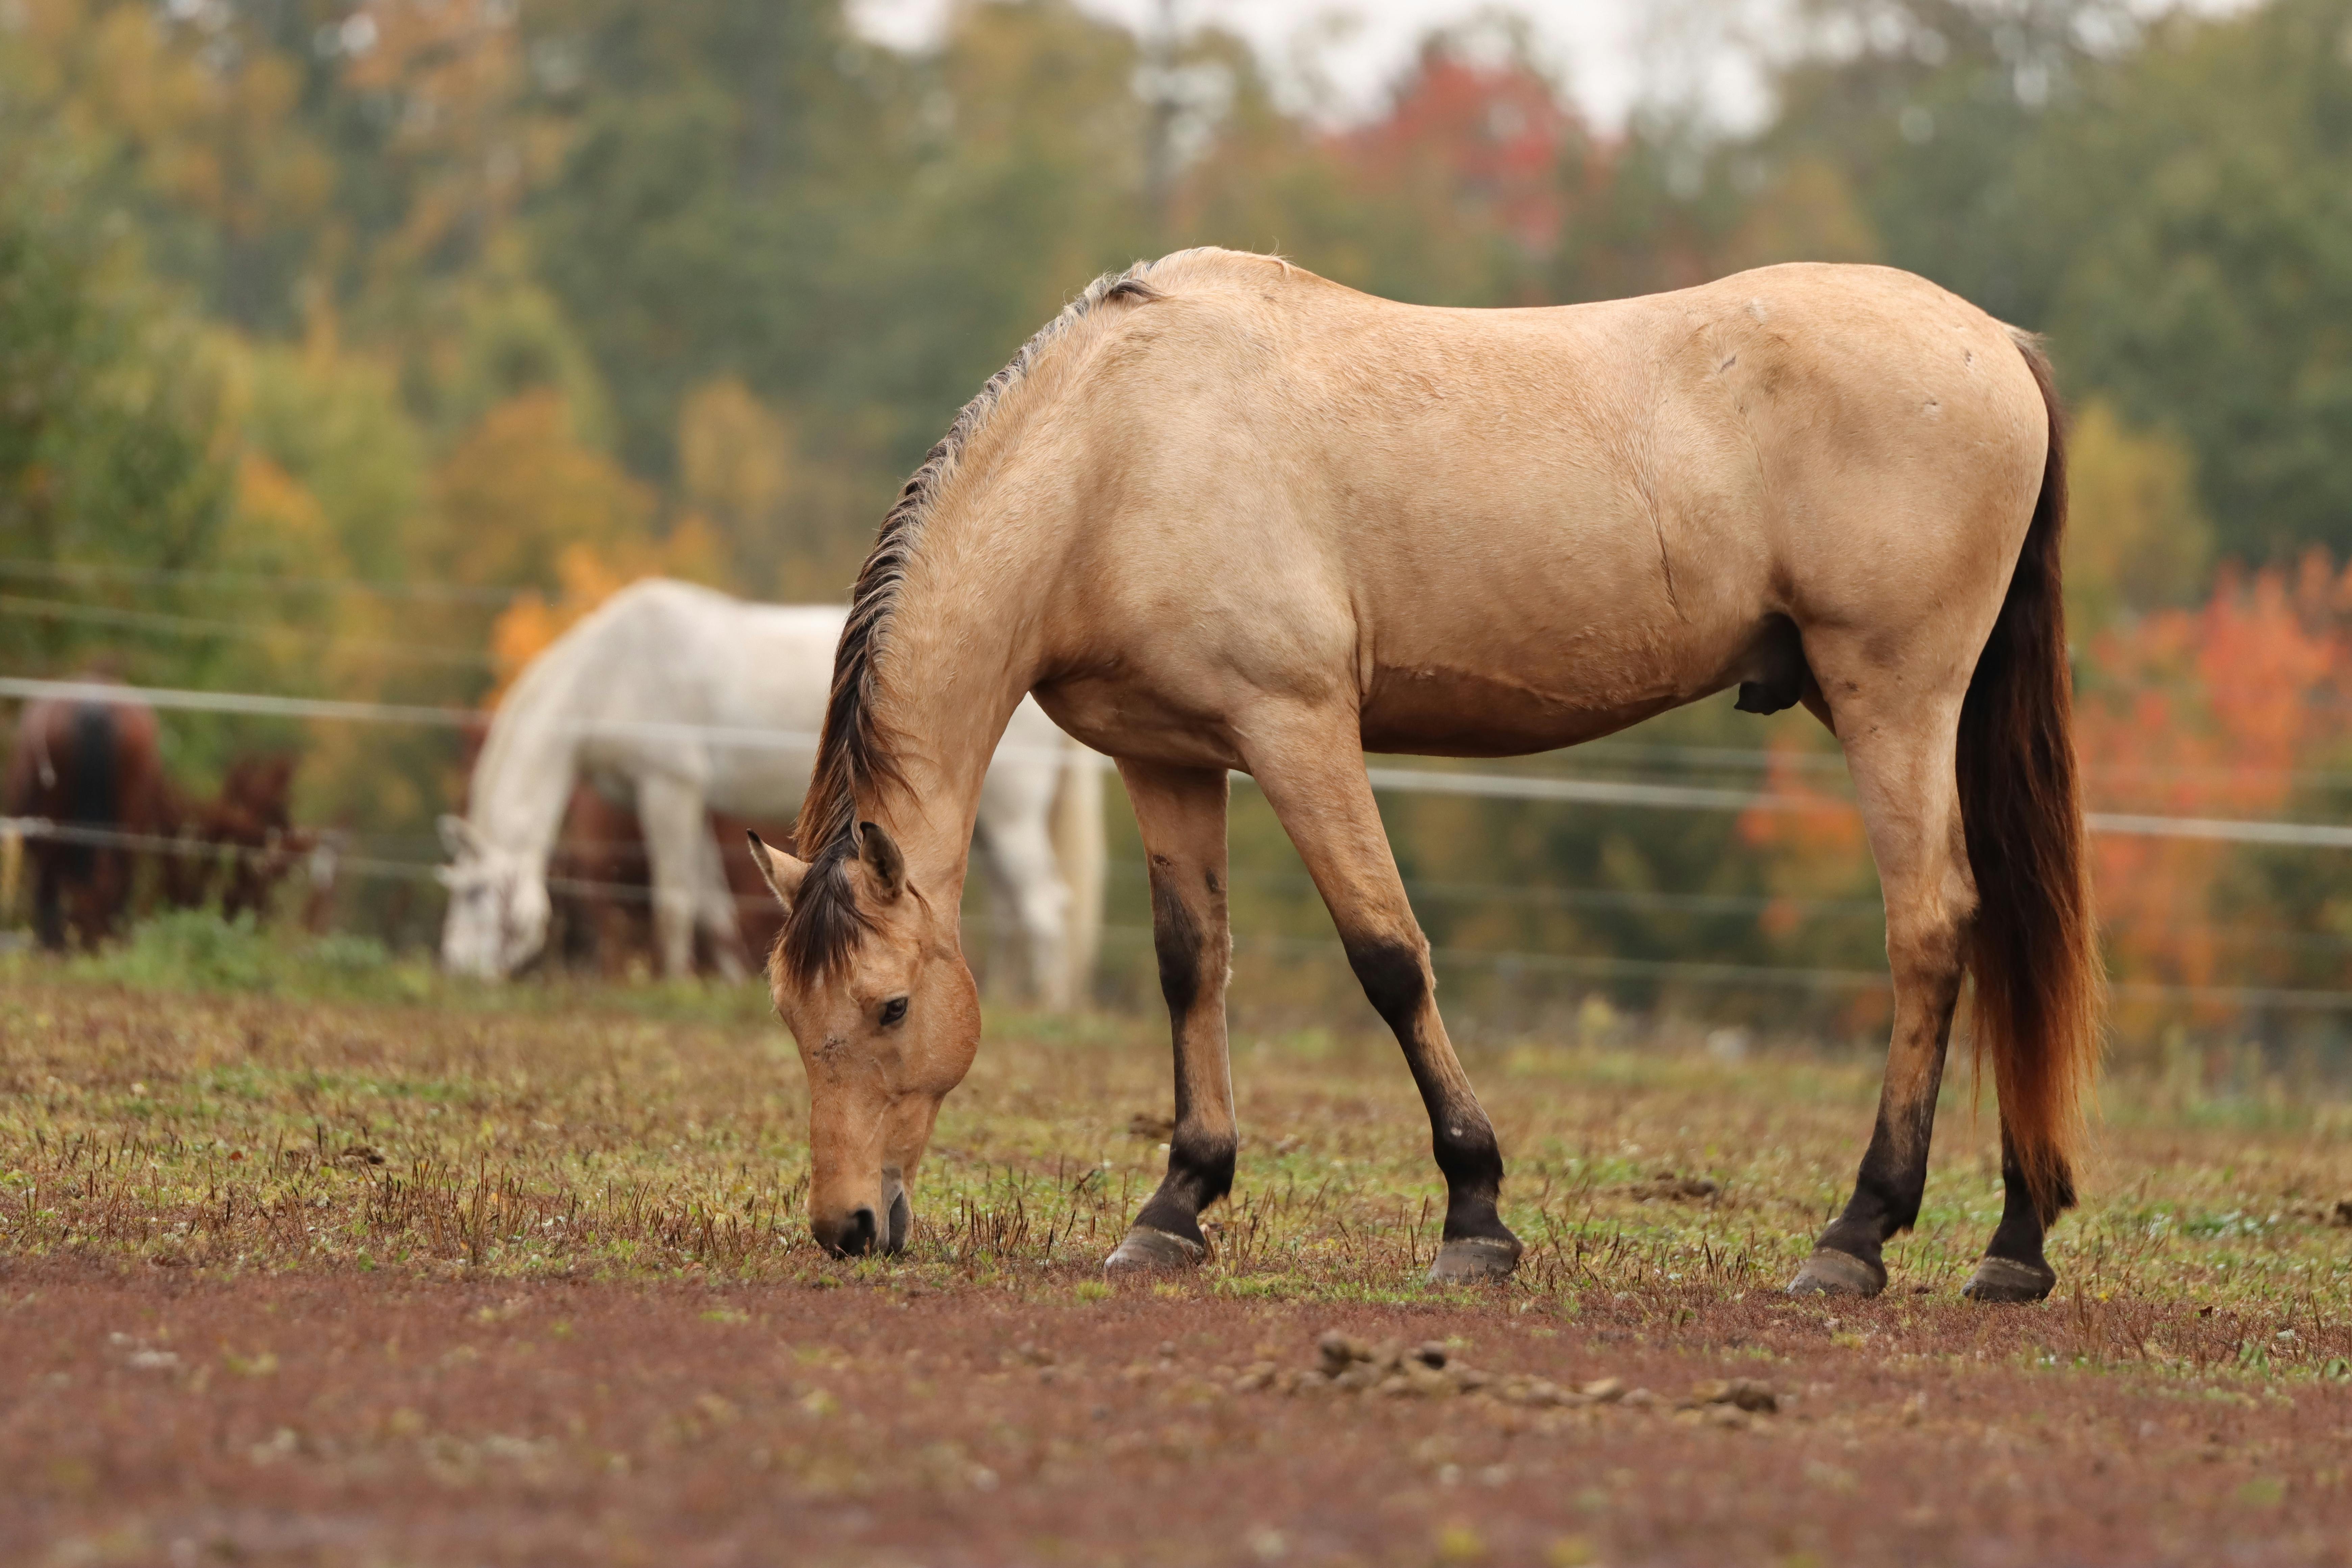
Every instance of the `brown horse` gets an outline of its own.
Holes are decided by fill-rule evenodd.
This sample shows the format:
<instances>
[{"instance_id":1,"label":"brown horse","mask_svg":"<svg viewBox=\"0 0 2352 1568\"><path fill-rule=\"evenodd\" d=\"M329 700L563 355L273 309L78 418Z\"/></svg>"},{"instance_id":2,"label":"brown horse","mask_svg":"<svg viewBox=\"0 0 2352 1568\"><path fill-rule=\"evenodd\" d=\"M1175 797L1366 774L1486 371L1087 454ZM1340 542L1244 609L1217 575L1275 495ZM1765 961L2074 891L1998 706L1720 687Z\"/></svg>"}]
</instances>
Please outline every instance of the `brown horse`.
<instances>
[{"instance_id":1,"label":"brown horse","mask_svg":"<svg viewBox=\"0 0 2352 1568\"><path fill-rule=\"evenodd\" d=\"M320 840L314 831L296 827L291 821L291 790L299 759L288 753L247 753L231 760L215 797L184 808L179 831L182 847L176 866L167 869L166 888L173 903L190 908L208 901L217 882L221 914L229 921L249 913L258 920L267 916L277 887L292 868L311 855Z\"/></svg>"},{"instance_id":2,"label":"brown horse","mask_svg":"<svg viewBox=\"0 0 2352 1568\"><path fill-rule=\"evenodd\" d=\"M142 847L110 841L117 836L157 839L173 836L178 825L174 795L163 770L155 713L142 702L46 700L29 702L21 713L5 779L5 815L47 820L58 832L29 836L25 853L31 870L37 938L46 949L62 950L72 937L87 948L112 935L133 893Z\"/></svg>"},{"instance_id":3,"label":"brown horse","mask_svg":"<svg viewBox=\"0 0 2352 1568\"><path fill-rule=\"evenodd\" d=\"M657 935L653 916L653 881L643 830L636 812L585 783L575 785L547 869L553 921L562 957L569 963L589 966L606 977L618 977L638 963L649 969L658 962ZM707 973L741 973L744 954L771 947L782 921L751 861L724 854L720 858L735 904L740 935L730 952L717 951L726 937L698 932L697 968ZM722 844L740 841L751 825L716 811L709 813L709 829Z\"/></svg>"},{"instance_id":4,"label":"brown horse","mask_svg":"<svg viewBox=\"0 0 2352 1568\"><path fill-rule=\"evenodd\" d=\"M1977 981L1976 1037L1999 1085L2008 1207L1968 1291L1979 1299L2039 1299L2053 1286L2043 1231L2069 1203L2082 1110L2095 1067L2099 996L2077 796L2058 569L2064 493L2059 410L2034 342L1922 279L1876 267L1781 266L1658 297L1547 310L1438 310L1374 300L1269 258L1193 250L1097 282L989 383L905 489L858 580L798 840L811 859L756 850L789 914L770 967L774 1003L797 1038L811 1086L812 1229L836 1252L901 1246L910 1215L904 1187L980 1037L956 917L982 772L1015 702L1032 690L1064 730L1119 762L1149 857L1160 978L1174 1025L1176 1119L1167 1174L1108 1267L1180 1268L1203 1256L1198 1213L1230 1189L1236 1147L1225 1039L1227 769L1252 773L1317 881L1370 1000L1394 1030L1425 1101L1449 1197L1433 1279L1507 1274L1521 1248L1497 1211L1503 1162L1433 1003L1433 977L1366 777L1364 751L1503 755L1570 745L1733 686L1751 711L1804 703L1843 743L1883 884L1896 1015L1879 1116L1853 1195L1790 1288L1867 1296L1885 1284L1882 1246L1916 1218L1950 1026L1964 972Z\"/></svg>"}]
</instances>

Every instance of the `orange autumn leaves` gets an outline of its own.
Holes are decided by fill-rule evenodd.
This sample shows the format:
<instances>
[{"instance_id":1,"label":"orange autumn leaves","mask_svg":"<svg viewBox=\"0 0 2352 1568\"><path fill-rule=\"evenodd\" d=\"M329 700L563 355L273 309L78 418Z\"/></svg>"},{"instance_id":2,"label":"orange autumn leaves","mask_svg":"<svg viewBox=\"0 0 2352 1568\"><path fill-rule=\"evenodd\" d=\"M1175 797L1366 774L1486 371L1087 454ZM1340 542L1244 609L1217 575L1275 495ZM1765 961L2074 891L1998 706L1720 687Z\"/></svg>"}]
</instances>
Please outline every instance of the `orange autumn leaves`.
<instances>
[{"instance_id":1,"label":"orange autumn leaves","mask_svg":"<svg viewBox=\"0 0 2352 1568\"><path fill-rule=\"evenodd\" d=\"M491 629L490 650L499 681L485 700L492 706L526 665L571 626L630 583L655 575L731 587L763 534L780 531L794 479L791 427L736 380L722 377L689 394L680 417L680 490L666 528L657 527L658 500L608 454L578 439L562 401L551 393L529 394L492 411L444 467L439 487L445 514L477 525L453 531L467 552L499 552L496 561L468 558L469 581L555 581L554 593L525 588L499 616Z\"/></svg>"},{"instance_id":2,"label":"orange autumn leaves","mask_svg":"<svg viewBox=\"0 0 2352 1568\"><path fill-rule=\"evenodd\" d=\"M2225 572L2207 602L2200 607L2156 612L2098 635L2085 650L2078 669L2077 738L2090 809L2181 817L2327 820L2334 807L2310 787L2352 736L2352 568L2340 573L2316 550L2293 571ZM2105 834L2093 838L2102 918L2113 970L2118 979L2192 987L2294 984L2299 936L2329 912L2284 907L2268 887L2260 862L2281 855L2332 852L2262 850L2211 840ZM2208 1016L2228 1005L2208 996L2194 1010Z\"/></svg>"},{"instance_id":3,"label":"orange autumn leaves","mask_svg":"<svg viewBox=\"0 0 2352 1568\"><path fill-rule=\"evenodd\" d=\"M2223 569L2203 604L2126 616L2076 641L2076 736L2088 811L2168 817L2329 821L2341 814L2325 776L2352 745L2352 574L2315 549L2294 568ZM2126 1037L2183 1015L2213 1020L2238 1010L2220 991L2246 986L2336 986L2342 956L2330 939L2352 930L2352 866L2310 860L2340 852L2263 848L2213 840L2105 833L2092 837L2097 898L2112 975L2119 982L2118 1023ZM1866 844L1842 776L1815 767L1821 749L1800 731L1783 731L1774 745L1765 792L1798 808L1749 811L1740 824L1742 840L1767 859L1766 883L1780 901L1765 911L1764 930L1777 940L1795 937L1803 899L1853 896L1870 887ZM2283 857L2300 859L2282 886Z\"/></svg>"}]
</instances>

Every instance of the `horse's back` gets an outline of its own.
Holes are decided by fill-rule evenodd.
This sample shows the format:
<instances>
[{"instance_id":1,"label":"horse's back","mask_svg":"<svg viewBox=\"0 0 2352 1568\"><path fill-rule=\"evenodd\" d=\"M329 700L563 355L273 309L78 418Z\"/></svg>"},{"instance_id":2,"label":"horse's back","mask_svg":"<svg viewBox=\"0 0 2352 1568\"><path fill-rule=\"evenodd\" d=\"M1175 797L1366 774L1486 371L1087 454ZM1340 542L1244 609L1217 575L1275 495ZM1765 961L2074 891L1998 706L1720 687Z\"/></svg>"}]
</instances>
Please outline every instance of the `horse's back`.
<instances>
[{"instance_id":1,"label":"horse's back","mask_svg":"<svg viewBox=\"0 0 2352 1568\"><path fill-rule=\"evenodd\" d=\"M1358 589L1384 569L1422 602L1454 585L1491 610L1496 563L1554 593L1547 564L1577 580L1618 565L1646 588L1630 602L1674 615L1716 560L1754 567L1813 547L1803 523L1827 510L1916 526L1922 500L1940 522L1956 497L1989 490L2021 532L2039 479L2047 425L2041 394L2010 328L1916 274L1874 266L1788 263L1668 293L1580 305L1517 310L1456 310L1404 305L1236 257L1193 264L1221 284L1202 305L1213 318L1168 353L1168 380L1189 384L1192 406L1163 413L1176 428L1260 464L1201 465L1213 491L1286 490L1278 502L1254 496L1262 521L1296 521L1355 564ZM1879 531L1863 543L1906 552L1901 532ZM1624 605L1631 582L1614 582L1599 604Z\"/></svg>"},{"instance_id":2,"label":"horse's back","mask_svg":"<svg viewBox=\"0 0 2352 1568\"><path fill-rule=\"evenodd\" d=\"M765 722L773 728L803 724L822 711L821 695L846 608L829 605L772 605L751 603L699 584L659 578L642 580L619 592L566 635L567 655L578 667L571 700L580 707L629 721L719 725Z\"/></svg>"}]
</instances>

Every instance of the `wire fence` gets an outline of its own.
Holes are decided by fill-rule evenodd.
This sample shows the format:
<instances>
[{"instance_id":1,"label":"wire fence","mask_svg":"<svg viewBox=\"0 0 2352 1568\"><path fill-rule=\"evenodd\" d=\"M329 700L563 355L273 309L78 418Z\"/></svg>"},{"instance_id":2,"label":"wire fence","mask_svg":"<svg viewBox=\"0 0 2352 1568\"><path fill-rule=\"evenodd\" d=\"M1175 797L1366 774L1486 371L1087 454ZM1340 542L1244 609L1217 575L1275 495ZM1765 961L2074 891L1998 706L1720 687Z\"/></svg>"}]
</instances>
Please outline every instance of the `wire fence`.
<instances>
[{"instance_id":1,"label":"wire fence","mask_svg":"<svg viewBox=\"0 0 2352 1568\"><path fill-rule=\"evenodd\" d=\"M1375 792L1683 812L1814 814L1856 810L1849 796L1649 779L1372 764L1366 771ZM488 721L476 708L233 691L131 686L107 681L0 677L0 698L142 703L155 710L474 731ZM1864 991L1886 985L1881 972L1445 947L1436 956L1443 965L1595 978L1650 978L1686 984ZM1691 913L1869 918L1880 913L1874 900L1813 900L1639 890L1418 882L1408 889L1418 900ZM513 591L428 584L389 584L0 560L0 578L327 595L365 595L393 600L495 606L513 602ZM0 612L82 619L92 624L226 637L306 636L315 644L481 669L486 658L422 645L332 637L268 622L222 620L0 595ZM2352 824L2094 811L2084 817L2092 834L2314 849L2352 849ZM1843 759L1830 752L1613 742L1589 754L1602 764L1649 763L1690 770L1842 773ZM814 757L814 732L751 726L597 719L580 724L581 736ZM2123 999L2352 1012L2352 992L2287 987L2133 984L2114 987ZM29 819L0 821L0 833L168 855L238 853L227 847ZM334 875L429 884L442 872L436 860L356 853L344 835L333 848ZM653 897L645 884L556 877L551 889L582 898L643 904ZM2180 778L2197 773L2232 783L2282 770L2092 767L2093 775ZM1258 935L1242 944L1243 952L1340 954L1335 942ZM2254 931L2219 933L2332 951L2352 946L2352 938ZM2323 788L2352 784L2352 775L2297 769L2290 781ZM1111 927L1112 940L1149 939L1142 928Z\"/></svg>"},{"instance_id":2,"label":"wire fence","mask_svg":"<svg viewBox=\"0 0 2352 1568\"><path fill-rule=\"evenodd\" d=\"M1643 780L1601 779L1375 766L1366 772L1375 791L1702 812L1812 814L1853 808L1851 802L1827 797L1687 785ZM105 702L140 702L155 709L469 730L488 721L479 710L121 685L110 682L0 677L0 697ZM2095 812L2085 814L2085 824L2094 834L2180 838L2288 847L2352 848L2352 825ZM742 726L596 718L576 726L583 736L627 739L814 756L819 737L814 732ZM1063 757L1063 751L1008 746L997 753L1040 759Z\"/></svg>"},{"instance_id":3,"label":"wire fence","mask_svg":"<svg viewBox=\"0 0 2352 1568\"><path fill-rule=\"evenodd\" d=\"M1439 946L1431 952L1438 970L1478 969L1491 973L1558 975L1587 979L1647 978L1704 987L1763 988L1856 994L1886 992L1891 979L1885 970L1750 964ZM268 860L271 849L57 823L43 818L0 817L0 838L37 839L150 854ZM2312 1012L2352 1012L2352 991L2275 987L2189 985L2125 983L2111 987L2112 994L2125 1000ZM323 842L304 854L312 879L351 876L433 883L447 869L437 862L386 859L344 853ZM1345 949L1334 939L1245 932L1233 937L1236 954L1347 963ZM551 891L646 905L654 892L642 884L557 877L546 882ZM1150 927L1113 923L1102 928L1105 942L1148 949L1153 939ZM735 895L739 906L766 907L765 895ZM1862 901L1840 901L1858 909Z\"/></svg>"}]
</instances>

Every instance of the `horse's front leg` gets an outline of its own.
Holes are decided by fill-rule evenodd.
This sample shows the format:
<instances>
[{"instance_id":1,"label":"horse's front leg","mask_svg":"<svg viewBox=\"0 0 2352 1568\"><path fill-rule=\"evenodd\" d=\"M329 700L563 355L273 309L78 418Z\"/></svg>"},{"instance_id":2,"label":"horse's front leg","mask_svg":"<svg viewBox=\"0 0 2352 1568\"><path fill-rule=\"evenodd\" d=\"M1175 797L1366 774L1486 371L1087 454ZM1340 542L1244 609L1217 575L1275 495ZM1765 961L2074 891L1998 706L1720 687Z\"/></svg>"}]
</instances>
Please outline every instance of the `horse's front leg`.
<instances>
[{"instance_id":1,"label":"horse's front leg","mask_svg":"<svg viewBox=\"0 0 2352 1568\"><path fill-rule=\"evenodd\" d=\"M1226 779L1223 770L1181 769L1123 762L1119 768L1136 812L1150 867L1155 950L1173 1035L1175 1117L1166 1175L1105 1268L1113 1272L1178 1268L1197 1265L1206 1252L1200 1213L1230 1191L1238 1143L1229 1070L1224 998L1231 951L1226 889Z\"/></svg>"},{"instance_id":2,"label":"horse's front leg","mask_svg":"<svg viewBox=\"0 0 2352 1568\"><path fill-rule=\"evenodd\" d=\"M708 827L702 792L695 784L669 774L647 774L636 781L636 802L649 861L656 944L665 978L690 977L693 973L693 945Z\"/></svg>"},{"instance_id":3,"label":"horse's front leg","mask_svg":"<svg viewBox=\"0 0 2352 1568\"><path fill-rule=\"evenodd\" d=\"M730 984L740 983L748 974L738 901L726 875L717 841L708 827L697 836L698 863L697 926L709 940L712 959L721 980Z\"/></svg>"},{"instance_id":4,"label":"horse's front leg","mask_svg":"<svg viewBox=\"0 0 2352 1568\"><path fill-rule=\"evenodd\" d=\"M1451 1044L1436 1005L1428 943L1412 914L1361 759L1360 724L1353 711L1341 715L1304 717L1295 723L1251 721L1248 763L1330 910L1350 963L1370 1001L1396 1035L1431 1119L1434 1159L1449 1188L1441 1248L1427 1276L1433 1284L1501 1279L1514 1271L1523 1247L1497 1213L1503 1166L1496 1136Z\"/></svg>"}]
</instances>

